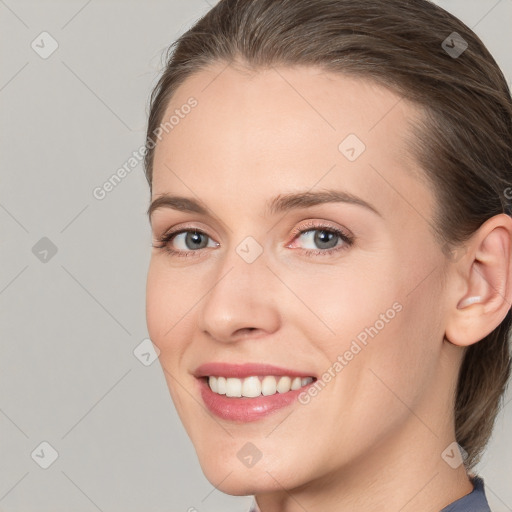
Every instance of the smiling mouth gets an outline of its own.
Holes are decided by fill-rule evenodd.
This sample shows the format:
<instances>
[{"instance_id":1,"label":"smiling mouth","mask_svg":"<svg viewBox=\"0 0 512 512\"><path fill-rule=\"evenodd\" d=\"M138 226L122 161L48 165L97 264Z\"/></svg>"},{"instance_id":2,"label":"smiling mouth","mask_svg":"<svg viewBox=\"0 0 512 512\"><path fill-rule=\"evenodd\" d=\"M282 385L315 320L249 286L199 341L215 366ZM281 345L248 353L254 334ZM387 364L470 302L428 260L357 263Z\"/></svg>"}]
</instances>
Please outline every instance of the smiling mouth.
<instances>
[{"instance_id":1,"label":"smiling mouth","mask_svg":"<svg viewBox=\"0 0 512 512\"><path fill-rule=\"evenodd\" d=\"M203 377L212 392L228 397L239 398L254 398L262 396L269 396L277 394L283 394L288 392L297 390L315 381L316 377L301 377L265 375L266 376L251 376L243 378L216 376L209 376Z\"/></svg>"}]
</instances>

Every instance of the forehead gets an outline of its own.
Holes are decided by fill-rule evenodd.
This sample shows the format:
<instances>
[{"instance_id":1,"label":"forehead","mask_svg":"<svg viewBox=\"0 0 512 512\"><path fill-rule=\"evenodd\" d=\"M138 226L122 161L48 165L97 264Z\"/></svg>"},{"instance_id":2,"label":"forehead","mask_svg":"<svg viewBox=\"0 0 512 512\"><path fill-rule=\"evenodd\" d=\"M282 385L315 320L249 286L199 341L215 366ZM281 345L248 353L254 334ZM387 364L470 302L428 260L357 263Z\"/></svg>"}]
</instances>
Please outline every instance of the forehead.
<instances>
[{"instance_id":1,"label":"forehead","mask_svg":"<svg viewBox=\"0 0 512 512\"><path fill-rule=\"evenodd\" d=\"M418 166L406 146L406 139L412 139L411 127L422 117L418 109L388 89L363 78L334 73L313 67L279 67L261 70L251 70L218 63L189 77L175 92L162 119L163 123L175 116L155 148L153 175L153 198L163 194L195 195L206 200L230 201L233 206L257 209L271 196L296 190L330 188L344 189L365 197L384 213L410 213L411 203L426 215L432 212L433 198ZM192 108L187 107L192 97L196 105Z\"/></svg>"}]
</instances>

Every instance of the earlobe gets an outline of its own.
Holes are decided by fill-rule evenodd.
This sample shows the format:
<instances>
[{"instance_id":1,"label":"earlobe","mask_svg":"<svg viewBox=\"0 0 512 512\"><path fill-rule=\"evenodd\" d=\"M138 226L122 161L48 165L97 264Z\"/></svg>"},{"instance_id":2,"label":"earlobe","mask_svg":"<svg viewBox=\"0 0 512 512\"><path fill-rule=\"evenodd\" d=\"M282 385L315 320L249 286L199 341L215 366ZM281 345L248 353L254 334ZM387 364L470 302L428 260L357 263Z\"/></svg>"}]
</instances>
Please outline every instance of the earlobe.
<instances>
[{"instance_id":1,"label":"earlobe","mask_svg":"<svg viewBox=\"0 0 512 512\"><path fill-rule=\"evenodd\" d=\"M512 219L504 213L493 217L484 223L468 242L467 252L464 258L457 262L453 278L454 285L458 290L463 289L464 293L455 298L455 307L451 306L447 320L445 338L454 345L467 346L480 341L493 331L503 320L511 307L512 293Z\"/></svg>"}]
</instances>

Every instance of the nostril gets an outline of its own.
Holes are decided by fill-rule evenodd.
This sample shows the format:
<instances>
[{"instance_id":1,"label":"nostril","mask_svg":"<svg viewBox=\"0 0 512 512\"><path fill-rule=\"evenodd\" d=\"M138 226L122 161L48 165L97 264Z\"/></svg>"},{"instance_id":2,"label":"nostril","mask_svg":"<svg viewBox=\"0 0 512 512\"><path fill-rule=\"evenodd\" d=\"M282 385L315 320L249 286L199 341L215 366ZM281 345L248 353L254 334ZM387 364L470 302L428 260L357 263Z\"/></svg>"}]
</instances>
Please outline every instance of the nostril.
<instances>
[{"instance_id":1,"label":"nostril","mask_svg":"<svg viewBox=\"0 0 512 512\"><path fill-rule=\"evenodd\" d=\"M237 334L242 334L240 335L246 334L252 331L257 330L257 328L251 327L247 328L242 328L237 331Z\"/></svg>"}]
</instances>

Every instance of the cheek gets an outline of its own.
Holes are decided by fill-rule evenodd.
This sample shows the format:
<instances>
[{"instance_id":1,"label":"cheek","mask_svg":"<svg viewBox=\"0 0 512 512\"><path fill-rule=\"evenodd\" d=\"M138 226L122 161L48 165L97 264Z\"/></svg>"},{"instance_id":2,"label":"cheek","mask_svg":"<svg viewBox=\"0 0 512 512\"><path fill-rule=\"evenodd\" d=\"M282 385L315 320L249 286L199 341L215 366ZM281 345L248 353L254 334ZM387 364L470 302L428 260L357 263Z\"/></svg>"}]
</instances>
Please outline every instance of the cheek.
<instances>
[{"instance_id":1,"label":"cheek","mask_svg":"<svg viewBox=\"0 0 512 512\"><path fill-rule=\"evenodd\" d=\"M421 290L411 291L419 280L414 271L405 271L391 261L386 262L381 259L379 265L364 265L360 261L356 271L348 272L345 268L336 272L331 268L328 275L303 275L295 291L299 297L307 297L306 306L318 316L304 314L304 307L295 309L296 320L308 337L323 354L323 371L336 375L331 390L341 395L344 410L353 398L357 397L359 405L353 405L361 416L365 416L403 408L397 395L408 403L415 401L425 389L425 385L435 370L434 365L437 355L434 341L438 335L438 320L435 316L438 290L429 287L425 282Z\"/></svg>"},{"instance_id":2,"label":"cheek","mask_svg":"<svg viewBox=\"0 0 512 512\"><path fill-rule=\"evenodd\" d=\"M181 338L177 334L182 327L182 322L186 319L187 305L186 294L187 287L182 284L175 272L171 272L166 268L164 263L159 256L153 256L149 267L146 286L146 319L148 332L152 341L162 352L173 346L177 346L176 341Z\"/></svg>"},{"instance_id":3,"label":"cheek","mask_svg":"<svg viewBox=\"0 0 512 512\"><path fill-rule=\"evenodd\" d=\"M439 331L440 322L436 315L436 302L429 298L430 291L422 294L419 290L411 295L406 292L393 294L389 299L401 308L391 315L382 307L384 321L378 322L378 316L368 317L368 322L360 333L367 333L366 344L347 369L352 378L346 380L348 395L358 396L361 405L355 416L369 419L381 418L390 425L398 423L428 398L433 381L436 377L437 366L442 342L442 335ZM384 301L383 306L389 305ZM372 424L367 420L366 425Z\"/></svg>"},{"instance_id":4,"label":"cheek","mask_svg":"<svg viewBox=\"0 0 512 512\"><path fill-rule=\"evenodd\" d=\"M366 338L370 339L366 329L377 324L377 330L380 331L401 314L393 308L399 296L398 289L399 283L388 280L385 276L396 272L386 268L382 261L380 267L360 260L356 263L338 267L330 267L310 273L302 272L300 279L293 275L288 276L288 282L294 282L294 293L301 299L301 303L294 301L294 309L297 316L296 321L309 333L307 337L315 344L321 345L322 350L332 361L336 360L337 355L348 349L352 340L359 336L362 341ZM386 324L381 320L380 315L385 315Z\"/></svg>"},{"instance_id":5,"label":"cheek","mask_svg":"<svg viewBox=\"0 0 512 512\"><path fill-rule=\"evenodd\" d=\"M165 263L158 256L151 259L146 282L146 319L148 332L151 340L160 350L159 360L164 372L170 394L180 417L185 409L180 386L175 383L179 368L182 363L182 355L186 347L186 337L183 332L186 328L187 312L190 308L183 296L183 284L177 281L176 272L170 272ZM181 419L186 424L185 417Z\"/></svg>"},{"instance_id":6,"label":"cheek","mask_svg":"<svg viewBox=\"0 0 512 512\"><path fill-rule=\"evenodd\" d=\"M148 332L153 343L157 345L161 349L161 341L165 332L163 324L164 314L166 308L165 287L152 257L148 272L146 284L146 319Z\"/></svg>"}]
</instances>

